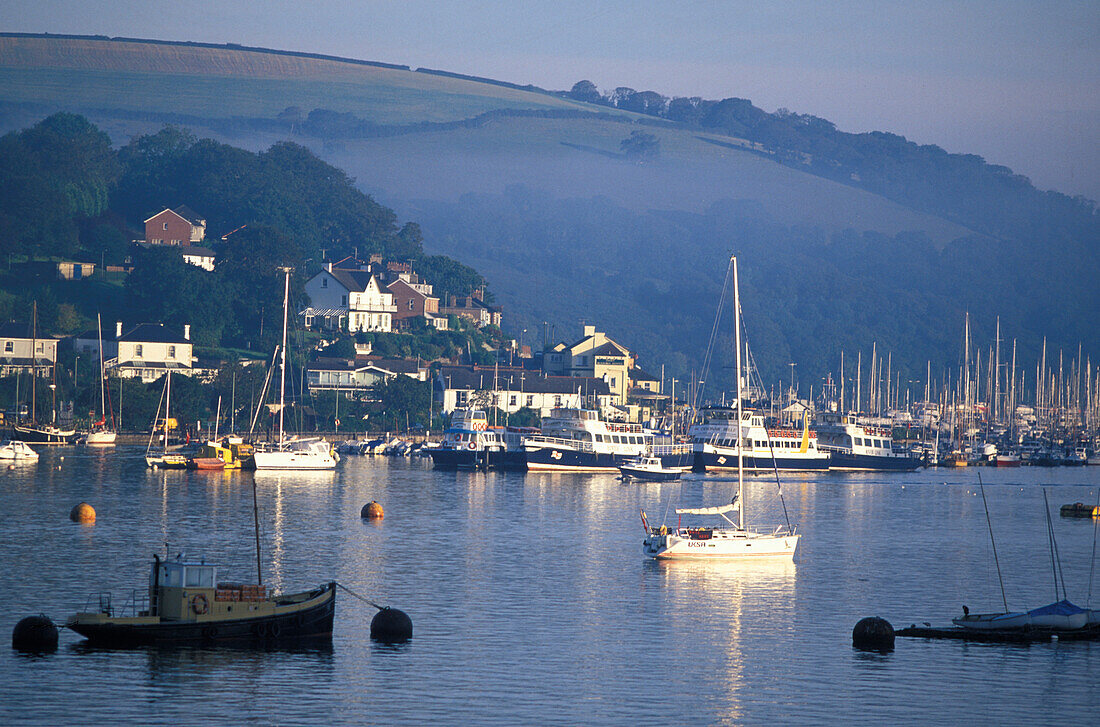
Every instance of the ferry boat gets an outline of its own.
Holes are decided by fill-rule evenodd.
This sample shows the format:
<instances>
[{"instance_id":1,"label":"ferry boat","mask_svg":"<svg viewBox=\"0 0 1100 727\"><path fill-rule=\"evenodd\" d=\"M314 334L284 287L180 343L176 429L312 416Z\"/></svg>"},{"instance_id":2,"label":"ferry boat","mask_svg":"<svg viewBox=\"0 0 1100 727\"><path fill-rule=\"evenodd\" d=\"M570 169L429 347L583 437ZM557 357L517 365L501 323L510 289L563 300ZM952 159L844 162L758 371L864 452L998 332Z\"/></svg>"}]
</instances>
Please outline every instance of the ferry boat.
<instances>
[{"instance_id":1,"label":"ferry boat","mask_svg":"<svg viewBox=\"0 0 1100 727\"><path fill-rule=\"evenodd\" d=\"M478 409L460 409L454 411L449 429L445 430L443 440L438 446L430 448L428 452L436 469L522 469L524 460L522 441L524 436L538 431L530 428L489 426L486 411Z\"/></svg>"},{"instance_id":2,"label":"ferry boat","mask_svg":"<svg viewBox=\"0 0 1100 727\"><path fill-rule=\"evenodd\" d=\"M604 421L597 410L577 408L556 408L551 410L551 416L542 420L541 434L523 437L526 469L533 472L563 471L582 472L618 472L620 466L631 460L647 456L659 458L663 467L684 470L691 468L693 452L691 444L678 444L644 429L640 424Z\"/></svg>"},{"instance_id":3,"label":"ferry boat","mask_svg":"<svg viewBox=\"0 0 1100 727\"><path fill-rule=\"evenodd\" d=\"M894 450L892 443L892 434L889 428L867 426L861 422L856 414L825 413L814 427L819 448L830 455L829 469L844 471L912 471L922 465L922 460L906 451Z\"/></svg>"},{"instance_id":4,"label":"ferry boat","mask_svg":"<svg viewBox=\"0 0 1100 727\"><path fill-rule=\"evenodd\" d=\"M744 448L737 446L738 408L729 406L714 406L702 408L703 423L692 426L689 431L694 447L694 468L696 472L737 471L739 455L743 455L743 469L748 472L797 471L824 471L830 468L830 453L819 450L817 434L804 425L801 431L793 429L766 429L763 414L746 408L741 409L741 429Z\"/></svg>"},{"instance_id":5,"label":"ferry boat","mask_svg":"<svg viewBox=\"0 0 1100 727\"><path fill-rule=\"evenodd\" d=\"M305 638L331 638L335 605L336 582L324 584L312 590L290 594L269 594L264 586L218 582L216 566L179 560L165 561L154 555L147 594L136 593L117 609L109 594L99 595L96 609L77 613L68 619L66 626L85 637L94 645L114 648L149 645L201 645L266 643Z\"/></svg>"}]
</instances>

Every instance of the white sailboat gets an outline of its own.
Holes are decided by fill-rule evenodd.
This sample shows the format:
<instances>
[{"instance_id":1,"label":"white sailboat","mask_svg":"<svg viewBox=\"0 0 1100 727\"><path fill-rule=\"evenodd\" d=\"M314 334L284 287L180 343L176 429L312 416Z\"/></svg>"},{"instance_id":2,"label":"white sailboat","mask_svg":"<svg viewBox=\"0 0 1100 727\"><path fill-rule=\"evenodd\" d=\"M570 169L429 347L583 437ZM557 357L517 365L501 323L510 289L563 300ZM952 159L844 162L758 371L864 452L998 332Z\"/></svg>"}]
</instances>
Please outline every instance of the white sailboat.
<instances>
[{"instance_id":1,"label":"white sailboat","mask_svg":"<svg viewBox=\"0 0 1100 727\"><path fill-rule=\"evenodd\" d=\"M328 442L320 438L286 438L284 426L287 327L289 298L289 270L285 270L285 276L282 345L280 349L280 371L281 375L279 409L279 439L275 446L268 448L257 446L253 456L256 470L321 470L334 469L337 462L337 456Z\"/></svg>"},{"instance_id":2,"label":"white sailboat","mask_svg":"<svg viewBox=\"0 0 1100 727\"><path fill-rule=\"evenodd\" d=\"M97 326L99 345L100 371L100 391L101 405L100 409L101 417L99 421L95 423L84 439L85 445L95 445L104 446L116 444L117 433L114 429L107 426L106 421L110 414L107 410L105 396L105 374L101 322L101 317L97 312Z\"/></svg>"},{"instance_id":3,"label":"white sailboat","mask_svg":"<svg viewBox=\"0 0 1100 727\"><path fill-rule=\"evenodd\" d=\"M714 507L675 509L678 515L719 517L724 523L717 526L650 527L643 511L642 516L646 532L643 549L644 555L657 559L779 557L792 559L800 538L792 528L780 526L771 532L759 532L747 529L743 493L744 470L743 457L738 447L738 493L730 504ZM735 323L737 398L737 438L741 441L742 405L742 374L739 295L736 257L731 257L730 268L733 282ZM738 514L736 523L728 515L736 510Z\"/></svg>"}]
</instances>

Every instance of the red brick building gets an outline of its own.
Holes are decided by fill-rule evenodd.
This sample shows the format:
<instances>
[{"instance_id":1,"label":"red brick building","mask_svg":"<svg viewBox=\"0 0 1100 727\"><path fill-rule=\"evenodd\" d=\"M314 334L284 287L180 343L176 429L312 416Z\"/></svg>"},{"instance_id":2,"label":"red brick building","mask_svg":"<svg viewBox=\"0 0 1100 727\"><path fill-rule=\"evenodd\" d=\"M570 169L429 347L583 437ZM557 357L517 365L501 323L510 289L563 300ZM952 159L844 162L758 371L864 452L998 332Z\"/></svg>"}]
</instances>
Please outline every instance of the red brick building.
<instances>
[{"instance_id":1,"label":"red brick building","mask_svg":"<svg viewBox=\"0 0 1100 727\"><path fill-rule=\"evenodd\" d=\"M206 228L206 221L187 207L182 205L174 210L166 209L145 220L145 243L151 245L164 245L185 246L196 245L204 240Z\"/></svg>"}]
</instances>

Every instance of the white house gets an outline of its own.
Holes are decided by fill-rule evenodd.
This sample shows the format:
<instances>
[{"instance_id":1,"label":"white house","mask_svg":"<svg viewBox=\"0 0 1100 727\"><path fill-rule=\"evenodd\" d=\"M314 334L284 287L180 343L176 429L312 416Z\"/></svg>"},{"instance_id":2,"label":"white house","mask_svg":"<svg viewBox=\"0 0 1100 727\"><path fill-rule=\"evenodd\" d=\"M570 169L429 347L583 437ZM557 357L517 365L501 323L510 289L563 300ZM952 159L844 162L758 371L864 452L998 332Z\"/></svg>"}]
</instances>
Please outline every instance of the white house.
<instances>
[{"instance_id":1,"label":"white house","mask_svg":"<svg viewBox=\"0 0 1100 727\"><path fill-rule=\"evenodd\" d=\"M300 312L307 328L333 328L350 332L367 331L391 332L393 323L393 315L397 310L391 293L380 286L376 277L368 270L352 270L333 267L331 263L326 263L325 267L305 284L305 290L310 300L310 307Z\"/></svg>"},{"instance_id":2,"label":"white house","mask_svg":"<svg viewBox=\"0 0 1100 727\"><path fill-rule=\"evenodd\" d=\"M116 322L115 341L104 340L104 351L107 367L123 378L138 378L147 383L160 378L168 370L189 376L194 373L193 345L190 339L190 324L184 324L180 332L162 324L140 324L123 333L122 322ZM77 346L82 345L78 339Z\"/></svg>"},{"instance_id":3,"label":"white house","mask_svg":"<svg viewBox=\"0 0 1100 727\"><path fill-rule=\"evenodd\" d=\"M306 368L306 379L308 388L314 392L321 390L334 390L357 393L365 393L370 387L383 380L390 380L400 375L404 375L419 381L427 381L428 369L426 364L417 360L372 358L351 360L343 359L321 358L309 363Z\"/></svg>"},{"instance_id":4,"label":"white house","mask_svg":"<svg viewBox=\"0 0 1100 727\"><path fill-rule=\"evenodd\" d=\"M25 323L6 322L0 324L0 374L5 376L17 373L31 373L32 367L35 374L39 376L47 376L57 357L57 339L45 336L38 337L32 335L31 326ZM34 352L32 360L32 347Z\"/></svg>"},{"instance_id":5,"label":"white house","mask_svg":"<svg viewBox=\"0 0 1100 727\"><path fill-rule=\"evenodd\" d=\"M548 416L553 408L561 407L572 408L587 407L608 411L612 404L612 398L606 382L601 379L557 376L547 376L541 372L511 367L445 366L440 368L435 380L435 399L442 404L442 410L448 413L459 407L475 406L488 408L495 407L507 413L513 413L524 407L535 410L542 416Z\"/></svg>"}]
</instances>

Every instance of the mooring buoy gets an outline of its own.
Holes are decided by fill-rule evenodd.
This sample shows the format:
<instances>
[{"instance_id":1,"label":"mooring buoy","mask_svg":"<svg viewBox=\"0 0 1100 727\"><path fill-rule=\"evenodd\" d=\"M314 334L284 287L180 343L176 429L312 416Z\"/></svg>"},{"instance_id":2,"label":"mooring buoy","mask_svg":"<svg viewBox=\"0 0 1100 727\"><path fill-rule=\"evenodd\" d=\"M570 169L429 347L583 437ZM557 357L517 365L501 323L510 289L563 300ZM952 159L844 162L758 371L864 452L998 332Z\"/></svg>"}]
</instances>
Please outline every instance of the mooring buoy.
<instances>
[{"instance_id":1,"label":"mooring buoy","mask_svg":"<svg viewBox=\"0 0 1100 727\"><path fill-rule=\"evenodd\" d=\"M12 647L17 650L27 652L51 652L56 650L58 643L58 629L51 619L43 615L25 617L19 621L13 629L12 640Z\"/></svg>"},{"instance_id":2,"label":"mooring buoy","mask_svg":"<svg viewBox=\"0 0 1100 727\"><path fill-rule=\"evenodd\" d=\"M860 620L855 626L852 633L853 646L858 649L879 651L886 650L892 650L894 646L895 634L893 627L888 621L879 617L867 617Z\"/></svg>"},{"instance_id":3,"label":"mooring buoy","mask_svg":"<svg viewBox=\"0 0 1100 727\"><path fill-rule=\"evenodd\" d=\"M361 518L366 519L384 519L384 511L382 506L373 500L362 507L361 512Z\"/></svg>"},{"instance_id":4,"label":"mooring buoy","mask_svg":"<svg viewBox=\"0 0 1100 727\"><path fill-rule=\"evenodd\" d=\"M94 523L96 519L96 512L92 506L85 502L82 502L72 508L70 514L70 518L73 522L84 523Z\"/></svg>"},{"instance_id":5,"label":"mooring buoy","mask_svg":"<svg viewBox=\"0 0 1100 727\"><path fill-rule=\"evenodd\" d=\"M413 627L410 617L403 611L386 606L381 608L373 618L370 627L370 638L385 643L399 643L407 641L412 638Z\"/></svg>"}]
</instances>

